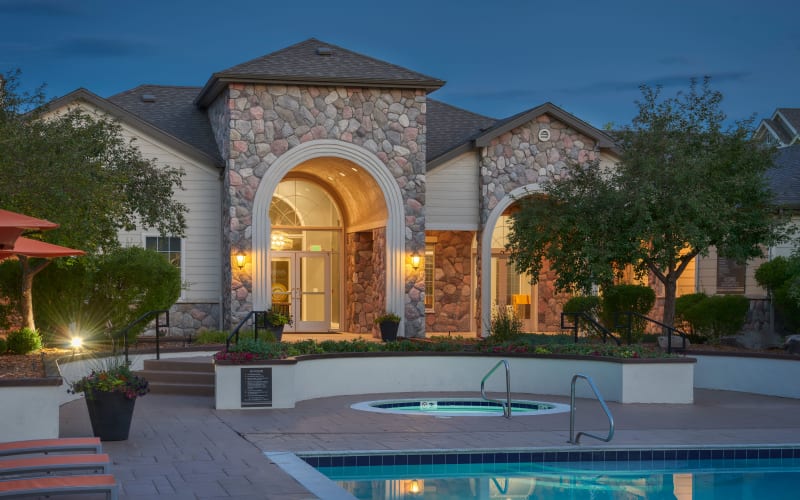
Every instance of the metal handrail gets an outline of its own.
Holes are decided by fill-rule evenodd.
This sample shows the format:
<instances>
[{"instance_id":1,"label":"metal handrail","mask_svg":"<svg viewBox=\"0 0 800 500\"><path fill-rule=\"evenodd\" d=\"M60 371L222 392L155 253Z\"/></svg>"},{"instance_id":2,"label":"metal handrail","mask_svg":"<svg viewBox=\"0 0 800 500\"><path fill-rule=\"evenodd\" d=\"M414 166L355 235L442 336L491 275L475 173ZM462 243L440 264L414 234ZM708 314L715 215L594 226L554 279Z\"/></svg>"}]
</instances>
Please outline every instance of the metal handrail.
<instances>
[{"instance_id":1,"label":"metal handrail","mask_svg":"<svg viewBox=\"0 0 800 500\"><path fill-rule=\"evenodd\" d=\"M615 341L617 345L620 345L620 340L616 338L612 332L606 328L585 312L561 312L561 330L574 330L574 342L578 343L579 325L579 320L583 319L588 324L593 327L597 331L601 333L603 342L605 343L607 337L608 337ZM566 316L573 316L573 324L567 326L564 321Z\"/></svg>"},{"instance_id":2,"label":"metal handrail","mask_svg":"<svg viewBox=\"0 0 800 500\"><path fill-rule=\"evenodd\" d=\"M610 442L613 437L615 428L613 417L602 396L590 376L579 374L575 374L572 379L571 384L570 407L570 438L568 442L575 445L579 444L580 437L584 435L606 442ZM574 433L574 423L576 406L575 403L575 392L576 382L578 378L585 379L589 384L591 388L601 405L609 421L610 429L607 437L605 438L586 432L579 432L576 436Z\"/></svg>"},{"instance_id":3,"label":"metal handrail","mask_svg":"<svg viewBox=\"0 0 800 500\"><path fill-rule=\"evenodd\" d=\"M511 418L511 407L510 374L510 367L507 360L501 360L484 376L481 382L481 396L486 401L497 403L503 405L504 418ZM505 405L502 400L496 400L488 397L485 392L485 382L496 370L501 364L505 366L506 378L506 400Z\"/></svg>"},{"instance_id":4,"label":"metal handrail","mask_svg":"<svg viewBox=\"0 0 800 500\"><path fill-rule=\"evenodd\" d=\"M226 339L226 350L229 349L231 340L235 337L237 344L239 340L239 331L251 317L255 317L254 322L254 339L258 340L258 331L267 329L266 311L250 311L240 322ZM261 321L259 324L259 318Z\"/></svg>"},{"instance_id":5,"label":"metal handrail","mask_svg":"<svg viewBox=\"0 0 800 500\"><path fill-rule=\"evenodd\" d=\"M132 327L153 315L156 315L155 335L156 343L156 359L160 359L160 343L159 341L161 328L169 328L169 310L153 310L145 313L130 323L119 332L116 335L116 339L122 335L123 340L125 363L129 365L129 354L128 333ZM166 318L166 324L161 324L159 320L162 313L164 313ZM112 342L115 338L115 336L112 336ZM116 354L116 349L114 348L114 354Z\"/></svg>"},{"instance_id":6,"label":"metal handrail","mask_svg":"<svg viewBox=\"0 0 800 500\"><path fill-rule=\"evenodd\" d=\"M627 327L629 343L630 341L632 330L632 322L633 316L655 324L661 327L667 337L667 352L672 354L672 336L676 334L682 338L682 345L681 349L686 349L687 333L679 330L673 326L668 325L654 319L632 311L628 311L626 312L618 313L618 315L626 315L628 319L626 327Z\"/></svg>"}]
</instances>

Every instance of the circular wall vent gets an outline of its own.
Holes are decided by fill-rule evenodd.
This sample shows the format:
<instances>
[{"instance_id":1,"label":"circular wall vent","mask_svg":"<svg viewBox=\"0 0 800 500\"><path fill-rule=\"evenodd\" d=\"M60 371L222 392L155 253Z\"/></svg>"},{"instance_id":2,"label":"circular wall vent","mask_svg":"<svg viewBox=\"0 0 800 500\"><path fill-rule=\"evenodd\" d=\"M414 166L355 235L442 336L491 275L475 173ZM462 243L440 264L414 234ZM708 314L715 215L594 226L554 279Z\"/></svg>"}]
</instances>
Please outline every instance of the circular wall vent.
<instances>
[{"instance_id":1,"label":"circular wall vent","mask_svg":"<svg viewBox=\"0 0 800 500\"><path fill-rule=\"evenodd\" d=\"M546 142L550 140L551 134L549 130L547 129L541 129L538 133L538 139L543 142Z\"/></svg>"}]
</instances>

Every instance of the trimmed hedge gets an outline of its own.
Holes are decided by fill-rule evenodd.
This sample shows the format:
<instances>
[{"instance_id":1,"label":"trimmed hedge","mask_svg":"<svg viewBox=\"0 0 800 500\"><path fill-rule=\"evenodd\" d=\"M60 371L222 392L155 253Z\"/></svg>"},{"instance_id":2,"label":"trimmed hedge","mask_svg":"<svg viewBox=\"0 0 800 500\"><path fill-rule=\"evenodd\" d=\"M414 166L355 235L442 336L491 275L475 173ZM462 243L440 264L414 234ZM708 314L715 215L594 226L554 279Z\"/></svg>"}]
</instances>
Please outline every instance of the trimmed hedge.
<instances>
[{"instance_id":1,"label":"trimmed hedge","mask_svg":"<svg viewBox=\"0 0 800 500\"><path fill-rule=\"evenodd\" d=\"M42 344L41 337L37 331L27 328L21 328L23 329L11 331L8 335L6 341L7 347L10 352L14 354L27 354L42 349Z\"/></svg>"},{"instance_id":2,"label":"trimmed hedge","mask_svg":"<svg viewBox=\"0 0 800 500\"><path fill-rule=\"evenodd\" d=\"M604 326L611 331L619 331L616 321L622 322L625 318L619 317L620 313L631 311L646 316L655 304L655 293L652 288L641 285L614 285L603 290L600 313L600 319ZM645 333L646 321L635 316L632 320L632 328L629 338L625 339L628 343L638 342Z\"/></svg>"},{"instance_id":3,"label":"trimmed hedge","mask_svg":"<svg viewBox=\"0 0 800 500\"><path fill-rule=\"evenodd\" d=\"M676 302L676 317L688 323L693 334L712 340L717 340L723 336L730 336L738 334L744 325L749 307L749 301L746 297L738 295L719 295L709 296L701 293L686 295L678 298Z\"/></svg>"}]
</instances>

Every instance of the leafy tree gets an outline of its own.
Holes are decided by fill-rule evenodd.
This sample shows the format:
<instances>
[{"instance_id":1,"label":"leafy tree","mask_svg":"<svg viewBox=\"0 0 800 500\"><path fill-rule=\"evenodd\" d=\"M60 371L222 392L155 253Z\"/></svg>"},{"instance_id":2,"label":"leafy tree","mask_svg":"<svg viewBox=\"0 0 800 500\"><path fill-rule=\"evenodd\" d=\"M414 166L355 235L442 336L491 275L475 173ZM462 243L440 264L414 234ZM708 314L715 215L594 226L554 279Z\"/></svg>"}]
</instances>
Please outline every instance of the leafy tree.
<instances>
[{"instance_id":1,"label":"leafy tree","mask_svg":"<svg viewBox=\"0 0 800 500\"><path fill-rule=\"evenodd\" d=\"M630 264L639 275L650 273L665 287L664 323L673 325L677 281L693 258L707 254L710 247L716 247L720 256L734 258L740 262L761 255L763 247L783 239L787 232L785 221L775 216L764 172L772 165L773 150L752 140L753 118L724 127L726 117L720 109L722 94L711 89L707 77L702 84L692 81L688 90L662 100L660 87L641 86L643 98L637 102L638 115L617 134L621 157L615 168L604 169L596 162L572 166L566 179L549 183L544 187L546 195L521 200L521 210L513 216L509 245L511 259L519 270L526 271L535 281L545 257L559 274L555 286L564 291L589 290L595 285L610 285L623 265Z\"/></svg>"},{"instance_id":2,"label":"leafy tree","mask_svg":"<svg viewBox=\"0 0 800 500\"><path fill-rule=\"evenodd\" d=\"M788 328L795 332L800 326L800 247L789 257L780 256L768 262L763 263L756 271L755 277L759 285L770 290L775 307L781 314Z\"/></svg>"},{"instance_id":3,"label":"leafy tree","mask_svg":"<svg viewBox=\"0 0 800 500\"><path fill-rule=\"evenodd\" d=\"M76 108L62 113L50 113L45 105L41 87L33 94L19 93L19 70L0 78L0 204L3 208L60 223L60 228L35 236L49 242L83 250L90 254L108 251L118 246L117 233L121 230L133 230L138 225L145 228L155 228L163 235L182 235L185 228L186 207L172 198L173 190L181 188L182 173L179 169L159 167L154 161L143 158L135 144L123 137L120 125ZM22 270L22 290L21 311L26 327L34 329L31 293L33 277L49 264L48 260L19 257Z\"/></svg>"}]
</instances>

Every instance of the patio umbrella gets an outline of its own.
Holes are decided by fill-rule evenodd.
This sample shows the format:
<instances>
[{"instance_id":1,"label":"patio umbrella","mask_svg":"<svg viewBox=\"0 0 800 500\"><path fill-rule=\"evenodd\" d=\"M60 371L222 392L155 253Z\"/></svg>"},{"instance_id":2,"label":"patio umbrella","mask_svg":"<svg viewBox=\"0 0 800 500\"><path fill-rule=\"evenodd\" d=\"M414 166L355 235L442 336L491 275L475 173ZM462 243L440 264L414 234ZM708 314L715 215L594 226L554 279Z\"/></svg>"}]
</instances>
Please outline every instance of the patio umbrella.
<instances>
[{"instance_id":1,"label":"patio umbrella","mask_svg":"<svg viewBox=\"0 0 800 500\"><path fill-rule=\"evenodd\" d=\"M0 250L7 250L14 247L14 243L24 230L45 230L57 228L58 224L42 219L36 218L2 209L0 209Z\"/></svg>"},{"instance_id":2,"label":"patio umbrella","mask_svg":"<svg viewBox=\"0 0 800 500\"><path fill-rule=\"evenodd\" d=\"M12 248L5 249L0 249L0 260L16 255L39 258L52 258L68 256L74 256L85 255L84 251L61 246L37 240L24 237L18 237Z\"/></svg>"}]
</instances>

